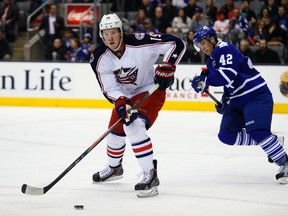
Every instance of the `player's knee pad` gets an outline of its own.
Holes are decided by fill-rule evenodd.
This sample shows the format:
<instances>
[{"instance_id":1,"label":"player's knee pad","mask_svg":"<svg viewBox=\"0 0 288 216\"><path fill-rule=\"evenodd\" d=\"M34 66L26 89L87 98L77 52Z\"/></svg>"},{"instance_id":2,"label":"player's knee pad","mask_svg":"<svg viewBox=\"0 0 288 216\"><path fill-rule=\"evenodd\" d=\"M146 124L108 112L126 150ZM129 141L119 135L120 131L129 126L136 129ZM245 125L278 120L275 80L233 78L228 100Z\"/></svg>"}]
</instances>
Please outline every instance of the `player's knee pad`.
<instances>
[{"instance_id":1,"label":"player's knee pad","mask_svg":"<svg viewBox=\"0 0 288 216\"><path fill-rule=\"evenodd\" d=\"M221 142L228 145L234 145L236 141L237 136L237 132L231 132L231 131L227 129L223 129L218 133L218 137Z\"/></svg>"},{"instance_id":2,"label":"player's knee pad","mask_svg":"<svg viewBox=\"0 0 288 216\"><path fill-rule=\"evenodd\" d=\"M145 139L147 139L146 128L145 124L145 120L141 118L138 118L132 122L129 126L124 125L124 130L126 134L126 135L129 140L131 144L141 141Z\"/></svg>"},{"instance_id":3,"label":"player's knee pad","mask_svg":"<svg viewBox=\"0 0 288 216\"><path fill-rule=\"evenodd\" d=\"M269 136L272 135L271 131L267 129L263 129L261 130L254 130L250 132L249 133L251 138L258 143L259 143Z\"/></svg>"},{"instance_id":4,"label":"player's knee pad","mask_svg":"<svg viewBox=\"0 0 288 216\"><path fill-rule=\"evenodd\" d=\"M112 133L111 133L109 134L108 134L106 139L107 141L107 145L111 148L115 148L115 149L123 147L125 144L125 137L116 135Z\"/></svg>"}]
</instances>

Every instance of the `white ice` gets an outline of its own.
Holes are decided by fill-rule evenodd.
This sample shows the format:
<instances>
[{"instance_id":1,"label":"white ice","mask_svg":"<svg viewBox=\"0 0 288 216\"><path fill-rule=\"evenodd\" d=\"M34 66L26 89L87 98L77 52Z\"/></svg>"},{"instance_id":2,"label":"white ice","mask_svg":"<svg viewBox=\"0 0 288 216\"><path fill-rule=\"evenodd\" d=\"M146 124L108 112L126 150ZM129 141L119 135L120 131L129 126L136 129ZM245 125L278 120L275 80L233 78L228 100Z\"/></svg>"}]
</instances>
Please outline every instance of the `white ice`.
<instances>
[{"instance_id":1,"label":"white ice","mask_svg":"<svg viewBox=\"0 0 288 216\"><path fill-rule=\"evenodd\" d=\"M260 147L231 147L220 143L217 138L217 134L221 116L212 112L195 112L161 111L158 119L153 127L148 132L153 142L154 148L154 155L158 160L158 174L161 183L159 187L159 196L148 198L137 198L134 189L140 169L129 144L127 146L123 164L125 170L123 179L113 182L101 184L92 184L91 178L92 174L106 166L106 144L105 139L97 146L79 163L51 189L46 194L38 196L26 195L21 192L21 186L25 183L32 186L42 187L47 185L58 176L100 136L106 131L110 113L109 109L82 109L10 107L0 107L0 216L98 216L151 216L192 216L288 216L288 185L280 185L275 179L275 175L278 169L277 165L268 163L266 156ZM276 134L288 137L287 125L288 121L288 115L276 114L273 117L272 131ZM84 210L73 210L76 204L84 205Z\"/></svg>"}]
</instances>

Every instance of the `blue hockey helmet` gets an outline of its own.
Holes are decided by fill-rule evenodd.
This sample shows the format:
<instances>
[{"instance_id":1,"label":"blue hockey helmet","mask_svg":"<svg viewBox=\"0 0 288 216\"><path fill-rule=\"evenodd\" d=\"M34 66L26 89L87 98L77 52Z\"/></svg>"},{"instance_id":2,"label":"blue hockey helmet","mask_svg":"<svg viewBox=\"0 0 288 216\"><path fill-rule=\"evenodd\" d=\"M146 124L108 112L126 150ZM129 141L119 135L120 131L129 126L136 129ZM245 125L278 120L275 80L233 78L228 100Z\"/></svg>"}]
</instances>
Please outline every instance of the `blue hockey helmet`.
<instances>
[{"instance_id":1,"label":"blue hockey helmet","mask_svg":"<svg viewBox=\"0 0 288 216\"><path fill-rule=\"evenodd\" d=\"M199 48L198 43L202 41L204 39L210 40L211 35L212 36L217 40L217 35L215 31L212 27L206 26L201 27L203 28L198 29L194 35L193 41L195 49L199 52L200 50L200 46Z\"/></svg>"}]
</instances>

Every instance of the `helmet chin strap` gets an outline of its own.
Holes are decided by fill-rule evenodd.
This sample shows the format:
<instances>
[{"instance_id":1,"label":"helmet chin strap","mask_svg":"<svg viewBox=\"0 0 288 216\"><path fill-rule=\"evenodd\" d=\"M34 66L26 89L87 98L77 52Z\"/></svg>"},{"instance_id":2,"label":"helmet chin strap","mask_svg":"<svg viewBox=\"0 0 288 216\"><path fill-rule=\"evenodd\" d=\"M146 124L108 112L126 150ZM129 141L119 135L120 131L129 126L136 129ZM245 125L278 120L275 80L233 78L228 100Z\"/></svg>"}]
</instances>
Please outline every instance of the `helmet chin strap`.
<instances>
[{"instance_id":1,"label":"helmet chin strap","mask_svg":"<svg viewBox=\"0 0 288 216\"><path fill-rule=\"evenodd\" d=\"M122 35L119 43L119 44L117 48L112 51L116 52L119 51L119 50L121 47L123 39L123 37Z\"/></svg>"}]
</instances>

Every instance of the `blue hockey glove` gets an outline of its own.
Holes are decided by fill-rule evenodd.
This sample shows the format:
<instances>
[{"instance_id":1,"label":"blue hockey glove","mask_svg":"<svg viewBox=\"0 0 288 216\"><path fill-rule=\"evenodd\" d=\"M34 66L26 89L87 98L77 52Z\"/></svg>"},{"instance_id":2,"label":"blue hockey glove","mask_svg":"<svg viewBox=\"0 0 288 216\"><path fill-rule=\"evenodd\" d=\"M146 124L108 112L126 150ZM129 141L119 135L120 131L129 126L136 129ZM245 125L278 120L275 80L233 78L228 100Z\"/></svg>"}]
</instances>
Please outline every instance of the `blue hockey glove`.
<instances>
[{"instance_id":1,"label":"blue hockey glove","mask_svg":"<svg viewBox=\"0 0 288 216\"><path fill-rule=\"evenodd\" d=\"M176 66L174 64L170 63L166 62L168 63L163 63L163 65L158 65L156 69L155 68L155 72L154 83L157 84L157 83L159 84L159 88L160 90L164 90L169 87L174 83L174 75L176 70Z\"/></svg>"},{"instance_id":2,"label":"blue hockey glove","mask_svg":"<svg viewBox=\"0 0 288 216\"><path fill-rule=\"evenodd\" d=\"M191 85L194 90L198 93L200 92L202 93L209 87L209 83L207 79L207 76L201 73L201 75L197 76L195 76L191 82Z\"/></svg>"},{"instance_id":3,"label":"blue hockey glove","mask_svg":"<svg viewBox=\"0 0 288 216\"><path fill-rule=\"evenodd\" d=\"M223 102L220 104L215 104L216 111L220 114L223 114L227 108L228 107L227 103Z\"/></svg>"},{"instance_id":4,"label":"blue hockey glove","mask_svg":"<svg viewBox=\"0 0 288 216\"><path fill-rule=\"evenodd\" d=\"M135 109L131 109L131 106L127 103L129 103L129 99L123 96L117 99L115 103L115 109L119 117L123 119L123 123L128 126L136 119L138 115L138 111Z\"/></svg>"}]
</instances>

